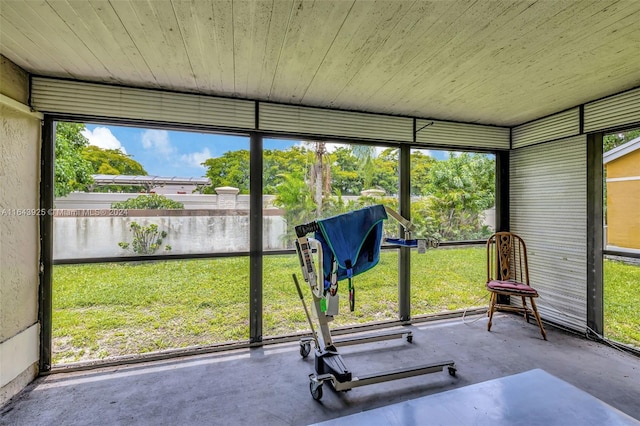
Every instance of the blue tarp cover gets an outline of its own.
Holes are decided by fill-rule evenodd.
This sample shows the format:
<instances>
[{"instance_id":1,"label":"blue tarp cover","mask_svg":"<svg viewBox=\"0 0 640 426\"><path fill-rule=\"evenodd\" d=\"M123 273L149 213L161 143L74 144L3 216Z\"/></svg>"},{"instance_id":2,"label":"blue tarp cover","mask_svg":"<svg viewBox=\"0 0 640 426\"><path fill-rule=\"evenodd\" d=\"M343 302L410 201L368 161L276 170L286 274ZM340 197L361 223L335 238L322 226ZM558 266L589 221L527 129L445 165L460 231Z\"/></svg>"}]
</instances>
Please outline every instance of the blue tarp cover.
<instances>
[{"instance_id":1,"label":"blue tarp cover","mask_svg":"<svg viewBox=\"0 0 640 426\"><path fill-rule=\"evenodd\" d=\"M383 221L388 218L383 205L375 205L325 219L316 220L321 230L315 233L315 238L320 241L324 253L323 264L323 274L325 278L331 273L332 253L338 265L338 281L360 274L372 268L378 263L382 238L382 229Z\"/></svg>"}]
</instances>

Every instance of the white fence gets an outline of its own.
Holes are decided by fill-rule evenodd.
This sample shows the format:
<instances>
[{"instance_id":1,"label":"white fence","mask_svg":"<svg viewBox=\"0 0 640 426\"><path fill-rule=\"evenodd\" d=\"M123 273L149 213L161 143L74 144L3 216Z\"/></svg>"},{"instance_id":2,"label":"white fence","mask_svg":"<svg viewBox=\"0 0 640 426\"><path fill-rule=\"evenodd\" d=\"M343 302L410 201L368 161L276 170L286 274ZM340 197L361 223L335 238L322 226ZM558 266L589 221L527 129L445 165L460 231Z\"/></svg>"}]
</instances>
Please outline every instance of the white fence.
<instances>
[{"instance_id":1,"label":"white fence","mask_svg":"<svg viewBox=\"0 0 640 426\"><path fill-rule=\"evenodd\" d=\"M165 253L183 254L234 252L249 252L249 216L247 210L136 210L124 211L105 209L76 209L72 210L56 210L54 216L54 260L112 257L134 255L133 251L124 249L119 246L120 242L132 242L133 234L130 230L131 223L135 222L142 226L157 224L159 233L164 230L167 234L156 254L162 254L166 245L171 245L171 250ZM286 242L281 239L286 231L286 224L279 211L265 212L264 220L263 246L265 250L286 248Z\"/></svg>"}]
</instances>

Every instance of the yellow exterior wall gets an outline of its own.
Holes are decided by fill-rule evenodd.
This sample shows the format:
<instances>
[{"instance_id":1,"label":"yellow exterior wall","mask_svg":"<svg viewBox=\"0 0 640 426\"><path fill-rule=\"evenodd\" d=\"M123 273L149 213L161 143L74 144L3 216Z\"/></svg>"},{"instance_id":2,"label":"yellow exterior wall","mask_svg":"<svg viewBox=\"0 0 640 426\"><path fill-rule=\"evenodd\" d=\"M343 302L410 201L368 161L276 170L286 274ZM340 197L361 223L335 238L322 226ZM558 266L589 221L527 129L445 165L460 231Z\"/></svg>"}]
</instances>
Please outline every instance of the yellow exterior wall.
<instances>
[{"instance_id":1,"label":"yellow exterior wall","mask_svg":"<svg viewBox=\"0 0 640 426\"><path fill-rule=\"evenodd\" d=\"M607 190L607 244L613 246L640 250L640 149L639 149L606 164L607 178L606 186ZM635 178L634 180L613 181L610 179L623 178Z\"/></svg>"}]
</instances>

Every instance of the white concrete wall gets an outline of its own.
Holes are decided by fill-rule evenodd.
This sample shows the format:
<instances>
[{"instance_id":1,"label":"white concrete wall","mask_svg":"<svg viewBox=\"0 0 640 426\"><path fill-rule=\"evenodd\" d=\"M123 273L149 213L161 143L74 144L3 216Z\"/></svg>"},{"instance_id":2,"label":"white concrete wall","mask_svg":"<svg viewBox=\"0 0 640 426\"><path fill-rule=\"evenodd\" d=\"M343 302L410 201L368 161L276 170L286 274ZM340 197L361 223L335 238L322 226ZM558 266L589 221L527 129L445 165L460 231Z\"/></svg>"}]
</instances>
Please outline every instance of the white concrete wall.
<instances>
[{"instance_id":1,"label":"white concrete wall","mask_svg":"<svg viewBox=\"0 0 640 426\"><path fill-rule=\"evenodd\" d=\"M216 194L161 194L166 197L184 204L184 208L189 210L196 209L217 209L221 208L232 209L249 209L249 195L244 194L234 195L231 197L220 196ZM55 200L55 208L60 209L108 209L113 202L122 202L135 197L146 194L118 193L93 193L75 192ZM273 203L274 195L263 195L263 208L273 208Z\"/></svg>"},{"instance_id":2,"label":"white concrete wall","mask_svg":"<svg viewBox=\"0 0 640 426\"><path fill-rule=\"evenodd\" d=\"M235 210L227 212L205 210L196 215L187 215L175 216L166 211L163 216L128 216L116 217L100 216L100 211L84 211L96 215L81 217L54 217L54 260L66 259L128 256L136 254L118 246L118 242L131 242L133 238L129 225L134 221L144 227L155 223L160 231L166 231L168 235L163 241L162 245L170 244L171 249L168 253L160 249L154 254L182 254L236 252L249 252L249 218L248 211ZM286 231L286 225L282 216L264 215L264 248L268 250L286 248L280 238ZM65 214L76 214L67 210Z\"/></svg>"},{"instance_id":3,"label":"white concrete wall","mask_svg":"<svg viewBox=\"0 0 640 426\"><path fill-rule=\"evenodd\" d=\"M36 377L39 352L39 328L37 317L39 277L38 273L39 255L39 217L18 214L26 209L35 209L39 208L40 136L41 122L39 116L30 112L26 105L28 94L28 75L5 58L0 56L0 405L9 399Z\"/></svg>"}]
</instances>

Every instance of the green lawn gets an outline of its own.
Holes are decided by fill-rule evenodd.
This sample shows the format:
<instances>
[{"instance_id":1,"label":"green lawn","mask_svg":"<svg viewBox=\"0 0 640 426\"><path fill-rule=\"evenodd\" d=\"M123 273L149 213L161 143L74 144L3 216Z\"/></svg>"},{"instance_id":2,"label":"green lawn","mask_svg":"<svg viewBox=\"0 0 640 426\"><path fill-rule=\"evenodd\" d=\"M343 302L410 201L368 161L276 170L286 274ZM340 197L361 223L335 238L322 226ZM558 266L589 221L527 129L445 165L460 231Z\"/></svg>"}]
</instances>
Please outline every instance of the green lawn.
<instances>
[{"instance_id":1,"label":"green lawn","mask_svg":"<svg viewBox=\"0 0 640 426\"><path fill-rule=\"evenodd\" d=\"M624 343L640 347L640 266L627 264L618 261L606 260L604 270L604 315L605 337Z\"/></svg>"},{"instance_id":2,"label":"green lawn","mask_svg":"<svg viewBox=\"0 0 640 426\"><path fill-rule=\"evenodd\" d=\"M244 340L249 338L249 259L244 257L173 261L55 266L53 276L53 363L57 364L190 346ZM485 252L483 247L428 250L426 254L412 254L411 298L412 316L488 305L488 296L483 284L485 276ZM397 268L398 257L396 251L383 251L379 265L354 279L356 290L356 310L349 313L346 281L340 283L340 314L333 323L337 326L397 318ZM301 281L297 255L264 257L263 322L264 337L308 330L308 324L291 276L295 272ZM605 265L605 311L607 336L626 343L640 345L640 317L637 311L640 301L631 286L640 284L640 267L607 261ZM307 288L303 287L305 299L309 304L311 297Z\"/></svg>"}]
</instances>

